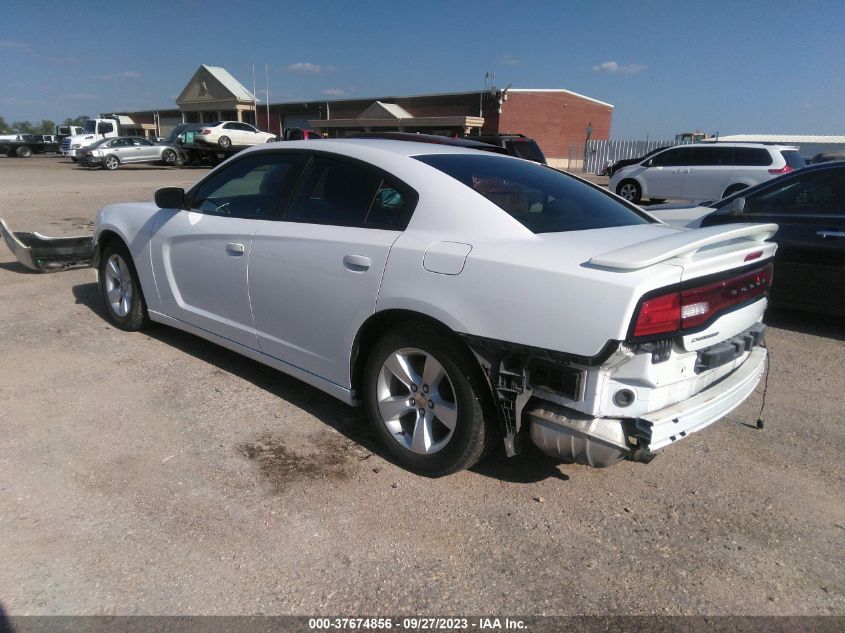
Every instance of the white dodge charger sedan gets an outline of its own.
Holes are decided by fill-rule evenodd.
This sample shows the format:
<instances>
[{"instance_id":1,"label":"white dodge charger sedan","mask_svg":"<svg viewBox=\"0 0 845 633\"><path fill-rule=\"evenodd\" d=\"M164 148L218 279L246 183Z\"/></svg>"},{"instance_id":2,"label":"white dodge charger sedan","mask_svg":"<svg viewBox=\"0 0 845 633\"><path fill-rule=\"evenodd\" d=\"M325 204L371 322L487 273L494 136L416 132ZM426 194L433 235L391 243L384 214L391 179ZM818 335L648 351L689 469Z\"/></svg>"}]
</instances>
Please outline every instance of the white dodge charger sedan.
<instances>
[{"instance_id":1,"label":"white dodge charger sedan","mask_svg":"<svg viewBox=\"0 0 845 633\"><path fill-rule=\"evenodd\" d=\"M569 461L604 467L625 458L648 462L656 451L724 417L754 390L766 363L762 321L776 245L767 241L777 225L736 225L689 230L666 226L616 196L577 178L530 161L458 147L391 140L362 139L291 142L246 150L227 160L189 189L158 189L154 203L114 204L99 211L95 231L95 265L110 320L121 329L138 330L154 320L196 334L306 382L351 405L363 404L375 434L395 461L414 472L437 477L472 465L502 440L509 456L518 453L528 437L545 452Z\"/></svg>"}]
</instances>

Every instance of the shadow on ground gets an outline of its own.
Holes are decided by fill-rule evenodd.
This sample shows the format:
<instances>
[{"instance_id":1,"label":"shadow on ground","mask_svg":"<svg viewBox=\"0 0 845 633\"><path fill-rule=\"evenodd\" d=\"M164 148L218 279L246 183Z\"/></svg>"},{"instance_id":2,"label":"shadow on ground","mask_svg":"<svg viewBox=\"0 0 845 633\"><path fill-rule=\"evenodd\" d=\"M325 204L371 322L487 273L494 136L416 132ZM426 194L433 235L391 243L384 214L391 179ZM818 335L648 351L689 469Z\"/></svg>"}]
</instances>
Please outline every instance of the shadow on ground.
<instances>
[{"instance_id":1,"label":"shadow on ground","mask_svg":"<svg viewBox=\"0 0 845 633\"><path fill-rule=\"evenodd\" d=\"M766 312L764 320L767 325L776 328L838 340L845 340L845 317L799 311L785 308L769 307Z\"/></svg>"},{"instance_id":2,"label":"shadow on ground","mask_svg":"<svg viewBox=\"0 0 845 633\"><path fill-rule=\"evenodd\" d=\"M393 462L370 430L362 407L353 408L301 381L196 336L170 327L154 324L145 334L155 339L211 364L223 371L237 376L303 410L365 449L388 461ZM552 478L568 480L568 476L559 471L559 462L545 455L527 441L525 451L517 457L507 458L499 445L489 457L470 470L483 476L515 483L530 483ZM107 320L105 309L96 282L75 285L72 290L77 304L85 306L101 318ZM251 448L240 447L241 452L249 453Z\"/></svg>"}]
</instances>

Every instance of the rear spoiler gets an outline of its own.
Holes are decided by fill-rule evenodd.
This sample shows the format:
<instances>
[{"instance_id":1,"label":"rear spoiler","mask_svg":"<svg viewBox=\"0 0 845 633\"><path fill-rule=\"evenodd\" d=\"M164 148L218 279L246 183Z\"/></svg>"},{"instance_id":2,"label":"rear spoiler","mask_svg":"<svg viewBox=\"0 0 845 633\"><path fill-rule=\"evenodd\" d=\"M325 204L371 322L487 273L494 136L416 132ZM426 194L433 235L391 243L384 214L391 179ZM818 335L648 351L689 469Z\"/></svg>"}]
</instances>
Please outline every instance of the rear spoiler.
<instances>
[{"instance_id":1,"label":"rear spoiler","mask_svg":"<svg viewBox=\"0 0 845 633\"><path fill-rule=\"evenodd\" d=\"M659 237L601 254L590 259L589 264L603 267L630 270L641 269L674 258L690 258L703 247L742 239L752 242L761 243L774 235L778 228L778 224L751 224L746 223L723 226L715 226L696 229L682 230L676 233Z\"/></svg>"}]
</instances>

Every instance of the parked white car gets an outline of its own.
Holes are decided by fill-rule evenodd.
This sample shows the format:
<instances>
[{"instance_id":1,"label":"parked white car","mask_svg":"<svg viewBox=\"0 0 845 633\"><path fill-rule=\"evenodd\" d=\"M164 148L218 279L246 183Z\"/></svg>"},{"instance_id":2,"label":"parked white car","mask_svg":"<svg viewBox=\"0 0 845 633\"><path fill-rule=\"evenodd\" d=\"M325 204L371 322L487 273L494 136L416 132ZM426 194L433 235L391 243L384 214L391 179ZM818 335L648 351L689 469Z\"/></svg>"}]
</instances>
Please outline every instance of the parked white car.
<instances>
[{"instance_id":1,"label":"parked white car","mask_svg":"<svg viewBox=\"0 0 845 633\"><path fill-rule=\"evenodd\" d=\"M670 147L637 164L625 167L614 173L608 188L630 202L639 203L643 197L655 201L662 201L668 198L695 201L719 200L747 187L755 185L793 170L803 167L805 163L795 147L745 143L700 143Z\"/></svg>"},{"instance_id":2,"label":"parked white car","mask_svg":"<svg viewBox=\"0 0 845 633\"><path fill-rule=\"evenodd\" d=\"M648 462L656 451L722 418L752 392L766 365L762 320L775 244L766 241L777 225L744 225L685 231L659 223L638 208L576 177L525 160L464 148L413 142L361 139L294 142L246 150L224 162L187 191L169 187L156 191L156 202L108 205L98 213L95 228L95 265L109 320L124 330L138 330L152 320L191 332L304 381L349 404L364 404L372 427L390 455L406 469L440 476L473 465L501 438L512 456L529 436L546 453L602 467L626 458Z\"/></svg>"},{"instance_id":3,"label":"parked white car","mask_svg":"<svg viewBox=\"0 0 845 633\"><path fill-rule=\"evenodd\" d=\"M277 140L277 135L260 131L250 124L234 121L219 121L213 123L205 124L195 132L194 141L200 143L218 146L222 148L250 146L261 144Z\"/></svg>"}]
</instances>

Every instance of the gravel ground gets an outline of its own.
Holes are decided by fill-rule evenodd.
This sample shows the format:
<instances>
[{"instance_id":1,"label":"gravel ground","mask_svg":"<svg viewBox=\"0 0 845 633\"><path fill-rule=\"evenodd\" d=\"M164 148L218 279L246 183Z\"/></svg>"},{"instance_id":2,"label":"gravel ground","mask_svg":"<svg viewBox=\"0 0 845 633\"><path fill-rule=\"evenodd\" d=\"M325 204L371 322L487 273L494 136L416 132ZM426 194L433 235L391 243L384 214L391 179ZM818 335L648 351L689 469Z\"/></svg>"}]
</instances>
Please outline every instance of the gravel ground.
<instances>
[{"instance_id":1,"label":"gravel ground","mask_svg":"<svg viewBox=\"0 0 845 633\"><path fill-rule=\"evenodd\" d=\"M845 325L842 320L771 311L768 339L773 355L762 431L753 428L761 402L759 393L725 420L663 452L649 465L623 463L606 471L556 463L533 449L512 460L497 454L473 470L438 480L416 477L387 462L363 424L362 413L288 377L187 334L164 327L130 335L107 325L91 269L39 275L24 270L3 246L0 253L0 603L8 614L528 614L845 614L845 523L842 395L845 391ZM124 167L115 172L83 170L63 159L38 157L28 160L0 158L1 214L13 228L63 236L89 231L97 209L108 202L150 199L156 186L190 184L205 170Z\"/></svg>"}]
</instances>

